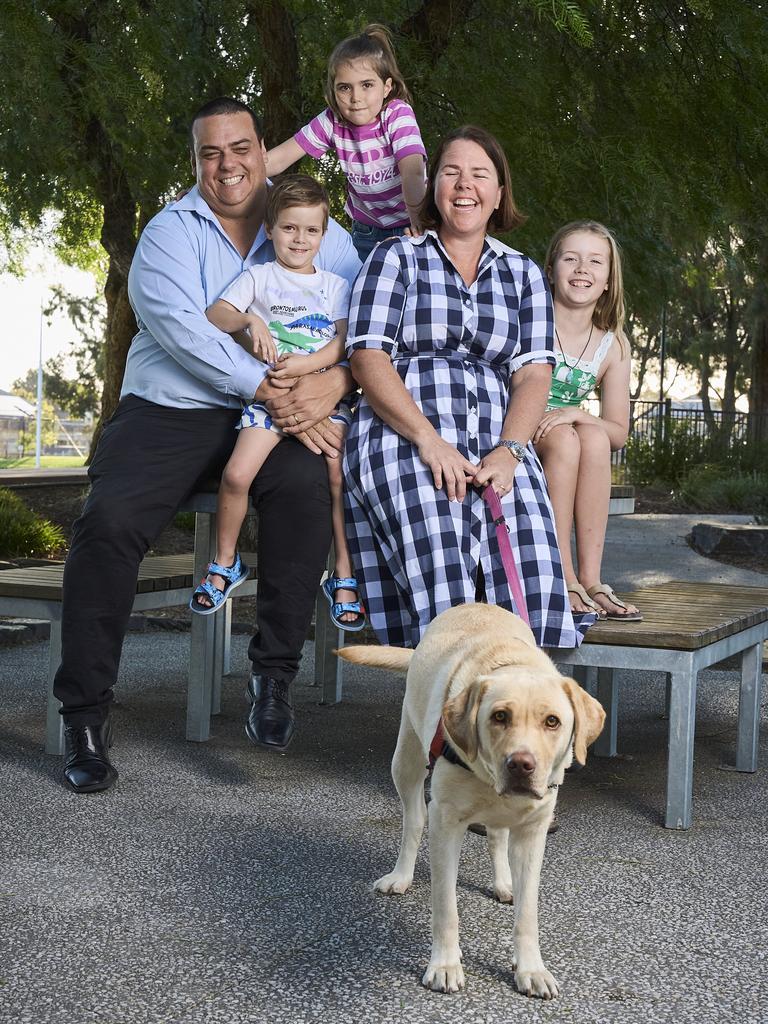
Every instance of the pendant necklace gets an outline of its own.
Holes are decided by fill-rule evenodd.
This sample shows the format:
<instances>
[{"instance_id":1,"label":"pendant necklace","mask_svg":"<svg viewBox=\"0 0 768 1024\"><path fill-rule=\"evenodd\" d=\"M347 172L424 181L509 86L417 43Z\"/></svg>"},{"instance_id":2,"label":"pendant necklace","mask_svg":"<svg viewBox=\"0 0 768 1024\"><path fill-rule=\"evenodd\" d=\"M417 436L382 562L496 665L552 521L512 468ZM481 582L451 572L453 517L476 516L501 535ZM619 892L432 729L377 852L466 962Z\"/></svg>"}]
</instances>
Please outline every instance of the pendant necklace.
<instances>
[{"instance_id":1,"label":"pendant necklace","mask_svg":"<svg viewBox=\"0 0 768 1024\"><path fill-rule=\"evenodd\" d=\"M555 326L555 332L557 340L565 366L569 369L563 381L567 384L571 384L574 379L574 373L575 369L583 357L590 343L594 328L594 321L590 327L589 335L582 351L573 364L569 364L565 356L561 340L557 329Z\"/></svg>"}]
</instances>

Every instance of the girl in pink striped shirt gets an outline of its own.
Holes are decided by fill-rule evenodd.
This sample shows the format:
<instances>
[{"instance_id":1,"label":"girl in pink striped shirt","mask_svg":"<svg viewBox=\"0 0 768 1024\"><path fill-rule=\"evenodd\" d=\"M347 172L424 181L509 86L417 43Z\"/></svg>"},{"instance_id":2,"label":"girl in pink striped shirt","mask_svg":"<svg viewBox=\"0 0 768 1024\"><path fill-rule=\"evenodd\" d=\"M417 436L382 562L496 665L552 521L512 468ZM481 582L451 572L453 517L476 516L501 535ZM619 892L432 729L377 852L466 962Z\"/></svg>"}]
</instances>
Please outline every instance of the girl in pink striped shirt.
<instances>
[{"instance_id":1,"label":"girl in pink striped shirt","mask_svg":"<svg viewBox=\"0 0 768 1024\"><path fill-rule=\"evenodd\" d=\"M291 138L267 153L267 167L270 174L278 174L306 154L318 159L330 150L334 150L347 180L348 190L346 211L352 220L352 239L361 259L365 259L380 240L409 231L414 235L423 233L418 218L418 209L425 191L425 169L426 153L411 104L411 97L397 65L389 31L381 25L371 24L360 33L337 44L329 59L326 96L329 106Z\"/></svg>"}]
</instances>

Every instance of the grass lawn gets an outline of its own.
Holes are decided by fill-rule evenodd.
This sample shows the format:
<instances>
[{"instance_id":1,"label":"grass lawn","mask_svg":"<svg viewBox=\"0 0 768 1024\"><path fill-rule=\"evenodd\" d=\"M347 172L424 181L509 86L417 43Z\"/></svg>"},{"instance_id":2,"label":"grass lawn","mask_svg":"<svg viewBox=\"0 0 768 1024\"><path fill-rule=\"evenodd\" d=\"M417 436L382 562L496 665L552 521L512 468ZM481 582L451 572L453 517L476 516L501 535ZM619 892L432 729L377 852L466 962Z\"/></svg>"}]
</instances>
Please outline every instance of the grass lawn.
<instances>
[{"instance_id":1,"label":"grass lawn","mask_svg":"<svg viewBox=\"0 0 768 1024\"><path fill-rule=\"evenodd\" d=\"M83 466L86 458L79 456L67 456L41 455L41 468L62 468ZM22 458L10 459L0 459L0 469L35 469L35 455Z\"/></svg>"}]
</instances>

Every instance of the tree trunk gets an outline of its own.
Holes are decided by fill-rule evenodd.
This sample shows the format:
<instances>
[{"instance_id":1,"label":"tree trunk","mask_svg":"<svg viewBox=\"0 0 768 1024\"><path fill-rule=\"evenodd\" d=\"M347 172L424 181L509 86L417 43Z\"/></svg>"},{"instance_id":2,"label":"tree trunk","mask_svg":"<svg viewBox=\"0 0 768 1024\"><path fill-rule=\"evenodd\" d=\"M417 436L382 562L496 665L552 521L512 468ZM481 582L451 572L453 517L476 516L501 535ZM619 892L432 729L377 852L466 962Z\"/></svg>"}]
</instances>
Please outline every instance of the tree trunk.
<instances>
[{"instance_id":1,"label":"tree trunk","mask_svg":"<svg viewBox=\"0 0 768 1024\"><path fill-rule=\"evenodd\" d=\"M757 441L768 440L768 249L768 244L763 242L756 270L750 330L751 342L751 378L749 396L751 435Z\"/></svg>"},{"instance_id":2,"label":"tree trunk","mask_svg":"<svg viewBox=\"0 0 768 1024\"><path fill-rule=\"evenodd\" d=\"M756 318L751 335L751 380L749 397L750 419L750 433L755 441L768 440L768 314L764 313Z\"/></svg>"},{"instance_id":3,"label":"tree trunk","mask_svg":"<svg viewBox=\"0 0 768 1024\"><path fill-rule=\"evenodd\" d=\"M475 0L424 0L420 8L416 11L400 25L399 34L412 38L421 44L429 64L433 66L439 61L455 33L461 28L465 28L467 18L475 4Z\"/></svg>"},{"instance_id":4,"label":"tree trunk","mask_svg":"<svg viewBox=\"0 0 768 1024\"><path fill-rule=\"evenodd\" d=\"M264 134L267 148L273 147L292 137L302 119L303 101L297 70L300 62L295 28L290 14L279 0L252 0L246 30L252 26L258 36L261 60L262 96L261 102L264 118Z\"/></svg>"},{"instance_id":5,"label":"tree trunk","mask_svg":"<svg viewBox=\"0 0 768 1024\"><path fill-rule=\"evenodd\" d=\"M104 422L112 415L118 403L128 350L138 327L128 300L128 275L137 243L136 204L124 172L117 160L99 122L93 121L89 126L89 134L99 158L98 193L103 205L103 221L100 241L109 258L105 295L107 310L106 320L104 364L104 385L102 395L101 416L94 432L88 461L93 455Z\"/></svg>"}]
</instances>

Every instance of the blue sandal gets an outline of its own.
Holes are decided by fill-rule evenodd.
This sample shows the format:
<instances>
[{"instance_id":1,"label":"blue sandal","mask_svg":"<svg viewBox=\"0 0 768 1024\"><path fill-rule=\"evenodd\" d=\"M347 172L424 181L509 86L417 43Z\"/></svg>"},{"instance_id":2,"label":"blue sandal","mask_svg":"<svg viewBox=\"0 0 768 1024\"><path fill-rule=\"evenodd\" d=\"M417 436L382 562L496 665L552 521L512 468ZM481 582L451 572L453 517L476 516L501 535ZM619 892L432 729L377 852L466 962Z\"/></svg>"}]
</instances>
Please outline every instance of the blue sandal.
<instances>
[{"instance_id":1,"label":"blue sandal","mask_svg":"<svg viewBox=\"0 0 768 1024\"><path fill-rule=\"evenodd\" d=\"M206 576L196 588L189 602L189 606L192 611L202 615L213 614L223 606L233 589L237 587L248 578L250 570L241 560L239 555L236 551L234 564L229 567L223 566L213 562L209 564ZM227 581L225 588L221 591L207 578L212 575L217 575ZM196 599L205 595L211 601L211 605L205 605Z\"/></svg>"},{"instance_id":2,"label":"blue sandal","mask_svg":"<svg viewBox=\"0 0 768 1024\"><path fill-rule=\"evenodd\" d=\"M355 632L362 630L366 623L366 616L363 604L359 601L341 603L334 601L335 592L340 589L359 590L357 581L354 577L342 578L331 576L323 582L322 587L331 607L330 616L333 622L338 628L346 631ZM339 617L345 613L353 613L358 617L351 621L344 621Z\"/></svg>"}]
</instances>

